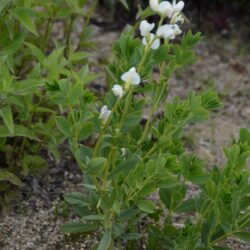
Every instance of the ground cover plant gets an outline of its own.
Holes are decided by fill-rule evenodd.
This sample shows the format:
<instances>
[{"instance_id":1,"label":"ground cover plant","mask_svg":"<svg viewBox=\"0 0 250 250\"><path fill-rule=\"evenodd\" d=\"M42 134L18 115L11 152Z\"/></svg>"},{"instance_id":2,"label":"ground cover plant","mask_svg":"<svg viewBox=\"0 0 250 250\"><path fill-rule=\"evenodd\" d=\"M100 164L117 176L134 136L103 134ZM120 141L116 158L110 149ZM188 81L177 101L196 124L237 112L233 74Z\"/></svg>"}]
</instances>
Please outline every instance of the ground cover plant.
<instances>
[{"instance_id":1,"label":"ground cover plant","mask_svg":"<svg viewBox=\"0 0 250 250\"><path fill-rule=\"evenodd\" d=\"M23 185L22 180L23 176L38 174L47 169L47 151L59 162L60 154L57 147L61 141L61 133L56 129L55 116L59 111L50 99L49 94L57 85L62 76L70 78L85 78L85 82L89 81L85 76L88 72L88 67L85 60L91 54L82 50L93 45L88 41L92 31L88 26L89 20L97 1L92 2L87 11L83 12L82 9L88 2L83 0L75 1L21 1L7 0L0 3L0 27L1 31L0 46L0 168L0 206L8 204L16 194L14 186L19 187ZM72 41L72 33L75 29L74 25L76 21L83 22L79 35L80 41ZM78 74L79 63L84 66Z\"/></svg>"},{"instance_id":2,"label":"ground cover plant","mask_svg":"<svg viewBox=\"0 0 250 250\"><path fill-rule=\"evenodd\" d=\"M175 2L151 0L150 7L139 13L140 21L133 27L127 27L113 46L114 61L106 67L108 92L104 96L97 99L84 83L76 82L70 87L61 79L58 89L51 94L51 98L64 109L69 110L68 114L56 117L58 128L68 140L71 149L84 175L83 185L85 193L73 192L65 195L66 202L72 205L80 220L63 224L61 229L66 233L89 234L99 234L99 245L92 247L99 249L142 249L143 245L148 249L228 249L222 242L227 238L233 236L248 242L250 238L247 229L250 223L249 196L249 169L246 163L250 147L250 133L245 129L240 130L240 138L234 140L231 147L224 150L227 160L225 166L213 166L208 168L198 156L187 153L182 140L186 125L207 120L211 111L222 107L217 93L211 90L201 93L197 93L191 90L187 98L183 100L178 97L168 98L171 87L167 82L175 71L192 63L196 58L192 48L201 40L201 33L194 34L190 31L184 32L180 41L176 38L182 34L181 28L184 18L181 13L184 6L183 1ZM159 23L149 23L146 19L155 14L159 15ZM190 198L188 190L192 186L198 190L194 196ZM74 98L68 100L63 97L70 91ZM154 69L161 73L158 79L153 77ZM148 116L144 119L145 107L148 111ZM140 38L135 34L139 28Z\"/></svg>"}]
</instances>

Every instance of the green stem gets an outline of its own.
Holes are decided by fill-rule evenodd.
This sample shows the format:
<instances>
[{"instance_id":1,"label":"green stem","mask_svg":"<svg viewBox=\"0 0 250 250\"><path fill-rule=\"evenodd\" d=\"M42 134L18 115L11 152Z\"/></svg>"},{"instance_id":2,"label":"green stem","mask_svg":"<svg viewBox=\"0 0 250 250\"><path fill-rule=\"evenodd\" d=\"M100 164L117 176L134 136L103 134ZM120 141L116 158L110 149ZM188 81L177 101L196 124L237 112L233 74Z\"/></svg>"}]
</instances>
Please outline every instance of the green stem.
<instances>
[{"instance_id":1,"label":"green stem","mask_svg":"<svg viewBox=\"0 0 250 250\"><path fill-rule=\"evenodd\" d=\"M70 46L70 39L73 26L74 21L75 19L74 15L71 15L70 18L70 20L67 31L65 37L66 35L66 47L65 52L67 56L69 56Z\"/></svg>"},{"instance_id":2,"label":"green stem","mask_svg":"<svg viewBox=\"0 0 250 250\"><path fill-rule=\"evenodd\" d=\"M125 106L123 111L121 119L119 124L118 127L119 131L122 127L124 122L124 120L128 112L129 105L131 102L131 100L134 88L133 86L130 86L130 88L127 95L125 102Z\"/></svg>"},{"instance_id":3,"label":"green stem","mask_svg":"<svg viewBox=\"0 0 250 250\"><path fill-rule=\"evenodd\" d=\"M141 137L141 138L138 143L139 143L139 144L145 140L148 132L151 121L153 117L153 115L156 109L154 105L153 105L151 109L150 110L149 116L146 123L143 133Z\"/></svg>"},{"instance_id":4,"label":"green stem","mask_svg":"<svg viewBox=\"0 0 250 250\"><path fill-rule=\"evenodd\" d=\"M85 31L89 24L91 16L92 16L96 8L98 1L99 0L94 0L93 4L90 7L88 12L87 12L85 21L82 27L82 30L80 36L81 38L84 31ZM77 46L76 52L77 51L80 49L81 43L79 42Z\"/></svg>"},{"instance_id":5,"label":"green stem","mask_svg":"<svg viewBox=\"0 0 250 250\"><path fill-rule=\"evenodd\" d=\"M42 43L41 48L44 50L45 49L47 44L48 44L49 37L51 32L52 24L52 20L53 19L49 18L46 25L44 36L43 40L42 38Z\"/></svg>"},{"instance_id":6,"label":"green stem","mask_svg":"<svg viewBox=\"0 0 250 250\"><path fill-rule=\"evenodd\" d=\"M206 216L211 210L212 205L213 207L213 203L212 201L204 212L199 214L196 225L198 228L202 222L202 219L207 217Z\"/></svg>"},{"instance_id":7,"label":"green stem","mask_svg":"<svg viewBox=\"0 0 250 250\"><path fill-rule=\"evenodd\" d=\"M96 8L98 1L99 0L94 0L93 4L91 5L87 14L83 27L83 31L86 29L89 24L91 16L92 16Z\"/></svg>"},{"instance_id":8,"label":"green stem","mask_svg":"<svg viewBox=\"0 0 250 250\"><path fill-rule=\"evenodd\" d=\"M147 58L149 52L151 48L152 43L148 44L145 48L145 51L141 61L138 67L138 73L141 74L143 69L144 64ZM151 41L154 42L154 41L155 40Z\"/></svg>"},{"instance_id":9,"label":"green stem","mask_svg":"<svg viewBox=\"0 0 250 250\"><path fill-rule=\"evenodd\" d=\"M147 153L142 159L142 161L143 161L153 153L157 147L155 143L154 145Z\"/></svg>"},{"instance_id":10,"label":"green stem","mask_svg":"<svg viewBox=\"0 0 250 250\"><path fill-rule=\"evenodd\" d=\"M104 136L106 130L111 120L112 116L116 111L120 103L120 98L118 98L112 110L111 109L111 114L108 119L104 126L103 127L98 137L97 141L95 145L93 156L96 156L99 149Z\"/></svg>"},{"instance_id":11,"label":"green stem","mask_svg":"<svg viewBox=\"0 0 250 250\"><path fill-rule=\"evenodd\" d=\"M114 146L111 146L111 147L108 158L107 162L105 166L103 181L102 189L105 190L107 180L109 172L110 166L111 164L112 166L112 159L114 151Z\"/></svg>"},{"instance_id":12,"label":"green stem","mask_svg":"<svg viewBox=\"0 0 250 250\"><path fill-rule=\"evenodd\" d=\"M145 52L140 63L138 67L138 72L139 74L143 73L141 72L143 69L144 64L147 58L149 52L150 52L152 44L154 43L157 38L158 40L158 36L155 36L153 40L148 44L147 45L145 48ZM159 22L158 27L159 28L162 24L164 19L162 16Z\"/></svg>"},{"instance_id":13,"label":"green stem","mask_svg":"<svg viewBox=\"0 0 250 250\"><path fill-rule=\"evenodd\" d=\"M244 228L244 226L248 224L250 220L250 218L247 220L239 227L238 228L237 230L234 230L230 232L225 234L213 241L208 244L209 247L211 247L218 243L219 242L231 236L236 233L241 231L242 228Z\"/></svg>"}]
</instances>

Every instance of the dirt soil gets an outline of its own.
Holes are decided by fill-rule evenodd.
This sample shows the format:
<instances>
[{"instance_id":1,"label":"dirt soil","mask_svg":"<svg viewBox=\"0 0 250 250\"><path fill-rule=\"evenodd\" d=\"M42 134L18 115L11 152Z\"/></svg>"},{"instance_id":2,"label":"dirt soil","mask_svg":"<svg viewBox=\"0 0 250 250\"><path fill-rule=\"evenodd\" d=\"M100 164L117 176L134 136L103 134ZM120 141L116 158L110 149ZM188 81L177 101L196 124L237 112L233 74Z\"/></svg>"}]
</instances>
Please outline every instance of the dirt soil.
<instances>
[{"instance_id":1,"label":"dirt soil","mask_svg":"<svg viewBox=\"0 0 250 250\"><path fill-rule=\"evenodd\" d=\"M207 163L209 168L213 163L223 165L224 160L223 151L223 147L230 144L232 137L238 136L239 129L242 127L250 128L250 56L247 54L239 55L239 48L228 41L217 38L212 40L205 39L196 49L198 55L200 59L192 66L177 73L171 80L171 96L176 94L182 97L186 96L189 89L194 89L198 91L211 88L218 90L221 94L222 100L224 104L224 108L212 114L208 122L188 128L185 139L190 151L198 153ZM79 184L82 178L80 172L67 150L63 149L63 160L59 165L54 162L50 162L50 168L47 174L41 177L27 179L27 183L31 184L23 189L23 197L16 207L6 215L0 217L0 249L5 250L49 250L70 249L74 250L85 249L92 249L94 243L93 239L83 238L76 241L71 241L60 232L59 227L60 223L70 220L55 212L63 200L63 194L75 190L80 189ZM112 31L104 33L99 29L94 39L98 46L100 59L110 56L110 50L112 42L119 34ZM250 249L250 246L231 239L228 243L234 250L245 249Z\"/></svg>"}]
</instances>

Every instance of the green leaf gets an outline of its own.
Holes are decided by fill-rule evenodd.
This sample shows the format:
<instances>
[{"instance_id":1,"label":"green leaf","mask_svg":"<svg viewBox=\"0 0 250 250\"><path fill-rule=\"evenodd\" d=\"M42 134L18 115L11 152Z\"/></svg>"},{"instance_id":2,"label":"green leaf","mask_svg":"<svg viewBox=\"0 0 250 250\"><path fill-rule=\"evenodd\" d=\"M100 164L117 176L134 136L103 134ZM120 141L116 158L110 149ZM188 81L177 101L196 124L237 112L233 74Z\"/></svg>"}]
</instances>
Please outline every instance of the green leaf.
<instances>
[{"instance_id":1,"label":"green leaf","mask_svg":"<svg viewBox=\"0 0 250 250\"><path fill-rule=\"evenodd\" d=\"M138 161L138 158L134 156L126 160L121 162L110 174L109 178L112 179L117 176L117 175L121 173L128 174L129 171L135 167Z\"/></svg>"},{"instance_id":2,"label":"green leaf","mask_svg":"<svg viewBox=\"0 0 250 250\"><path fill-rule=\"evenodd\" d=\"M6 170L0 170L0 181L7 181L13 184L13 185L20 186L20 187L24 185L23 183L17 176Z\"/></svg>"},{"instance_id":3,"label":"green leaf","mask_svg":"<svg viewBox=\"0 0 250 250\"><path fill-rule=\"evenodd\" d=\"M104 233L99 245L97 249L98 250L106 250L110 247L112 238L112 234L110 230L109 230Z\"/></svg>"},{"instance_id":4,"label":"green leaf","mask_svg":"<svg viewBox=\"0 0 250 250\"><path fill-rule=\"evenodd\" d=\"M77 83L70 87L69 91L67 95L69 102L72 105L74 105L79 102L78 98L82 96L83 96L83 91L82 84L78 83Z\"/></svg>"},{"instance_id":5,"label":"green leaf","mask_svg":"<svg viewBox=\"0 0 250 250\"><path fill-rule=\"evenodd\" d=\"M18 93L19 95L23 95L34 94L35 91L42 91L38 88L44 86L44 82L40 79L24 79L26 80L22 80L15 82L15 90L19 92Z\"/></svg>"},{"instance_id":6,"label":"green leaf","mask_svg":"<svg viewBox=\"0 0 250 250\"><path fill-rule=\"evenodd\" d=\"M128 11L129 9L129 8L128 4L126 0L119 0Z\"/></svg>"},{"instance_id":7,"label":"green leaf","mask_svg":"<svg viewBox=\"0 0 250 250\"><path fill-rule=\"evenodd\" d=\"M14 129L15 133L14 133L16 136L25 137L35 140L39 140L32 130L28 128L21 125L15 125Z\"/></svg>"},{"instance_id":8,"label":"green leaf","mask_svg":"<svg viewBox=\"0 0 250 250\"><path fill-rule=\"evenodd\" d=\"M13 40L8 43L10 44L6 46L2 49L1 50L0 55L8 55L8 56L13 54L19 50L23 41L25 37L25 33L24 32L20 33L22 32L18 33L14 36Z\"/></svg>"},{"instance_id":9,"label":"green leaf","mask_svg":"<svg viewBox=\"0 0 250 250\"><path fill-rule=\"evenodd\" d=\"M240 232L234 233L234 237L235 236L241 240L246 241L244 242L250 243L250 232L242 231Z\"/></svg>"},{"instance_id":10,"label":"green leaf","mask_svg":"<svg viewBox=\"0 0 250 250\"><path fill-rule=\"evenodd\" d=\"M211 249L218 250L233 250L231 248L222 246L215 246Z\"/></svg>"},{"instance_id":11,"label":"green leaf","mask_svg":"<svg viewBox=\"0 0 250 250\"><path fill-rule=\"evenodd\" d=\"M87 58L91 56L92 55L88 52L86 52L80 51L82 52L71 53L69 57L69 60L72 62L78 62Z\"/></svg>"},{"instance_id":12,"label":"green leaf","mask_svg":"<svg viewBox=\"0 0 250 250\"><path fill-rule=\"evenodd\" d=\"M83 220L98 221L103 221L104 220L104 216L102 215L86 215L88 216L83 216L82 219Z\"/></svg>"},{"instance_id":13,"label":"green leaf","mask_svg":"<svg viewBox=\"0 0 250 250\"><path fill-rule=\"evenodd\" d=\"M204 108L208 110L215 110L219 109L223 106L222 103L220 103L219 99L218 94L217 92L209 91L205 93L204 93L201 98L201 103Z\"/></svg>"},{"instance_id":14,"label":"green leaf","mask_svg":"<svg viewBox=\"0 0 250 250\"><path fill-rule=\"evenodd\" d=\"M142 200L137 203L137 204L141 211L142 210L144 212L149 213L153 213L154 211L154 203L152 201L146 200Z\"/></svg>"},{"instance_id":15,"label":"green leaf","mask_svg":"<svg viewBox=\"0 0 250 250\"><path fill-rule=\"evenodd\" d=\"M70 138L72 136L71 127L69 123L64 117L60 116L61 117L56 117L56 123L59 130L66 136Z\"/></svg>"},{"instance_id":16,"label":"green leaf","mask_svg":"<svg viewBox=\"0 0 250 250\"><path fill-rule=\"evenodd\" d=\"M92 74L90 74L88 65L84 65L86 66L82 67L78 74L78 75L80 78L82 84L85 85L101 77L102 76L104 75L100 74L96 74L98 73Z\"/></svg>"},{"instance_id":17,"label":"green leaf","mask_svg":"<svg viewBox=\"0 0 250 250\"><path fill-rule=\"evenodd\" d=\"M32 53L38 60L41 64L44 62L45 58L45 56L41 49L39 48L35 45L31 43L26 42L24 43L28 46Z\"/></svg>"},{"instance_id":18,"label":"green leaf","mask_svg":"<svg viewBox=\"0 0 250 250\"><path fill-rule=\"evenodd\" d=\"M1 1L0 4L0 18L2 13L3 12L9 8L10 8L13 1L14 0L4 0L6 1Z\"/></svg>"},{"instance_id":19,"label":"green leaf","mask_svg":"<svg viewBox=\"0 0 250 250\"><path fill-rule=\"evenodd\" d=\"M169 52L170 46L168 45L162 45L164 46L160 46L157 50L154 51L153 58L152 58L154 62L154 64L158 64L162 62L167 60L167 57Z\"/></svg>"},{"instance_id":20,"label":"green leaf","mask_svg":"<svg viewBox=\"0 0 250 250\"><path fill-rule=\"evenodd\" d=\"M66 223L61 226L61 230L66 233L86 233L96 231L99 227L98 225L92 224L87 224L80 222L68 222L70 223Z\"/></svg>"},{"instance_id":21,"label":"green leaf","mask_svg":"<svg viewBox=\"0 0 250 250\"><path fill-rule=\"evenodd\" d=\"M41 173L47 170L48 166L47 160L46 162L41 156L37 155L32 155L26 154L20 161L20 165L22 166L23 170L23 174L25 175L32 174L36 174Z\"/></svg>"},{"instance_id":22,"label":"green leaf","mask_svg":"<svg viewBox=\"0 0 250 250\"><path fill-rule=\"evenodd\" d=\"M182 47L186 49L191 48L199 42L202 38L202 36L200 32L199 32L194 35L193 35L191 30L190 29L184 37L183 35L182 44L181 42L182 46Z\"/></svg>"},{"instance_id":23,"label":"green leaf","mask_svg":"<svg viewBox=\"0 0 250 250\"><path fill-rule=\"evenodd\" d=\"M141 234L135 233L124 233L126 234L122 234L120 237L124 240L136 240L141 238L143 236Z\"/></svg>"},{"instance_id":24,"label":"green leaf","mask_svg":"<svg viewBox=\"0 0 250 250\"><path fill-rule=\"evenodd\" d=\"M123 132L127 132L132 128L139 124L141 120L141 111L135 111L137 112L133 112L129 114L128 114L124 121L123 128L122 127Z\"/></svg>"},{"instance_id":25,"label":"green leaf","mask_svg":"<svg viewBox=\"0 0 250 250\"><path fill-rule=\"evenodd\" d=\"M240 141L244 142L242 143L247 142L249 146L250 144L250 133L247 129L243 128L240 130Z\"/></svg>"},{"instance_id":26,"label":"green leaf","mask_svg":"<svg viewBox=\"0 0 250 250\"><path fill-rule=\"evenodd\" d=\"M138 197L144 197L151 194L152 193L156 190L156 188L155 184L151 183L150 183L146 185L138 192Z\"/></svg>"},{"instance_id":27,"label":"green leaf","mask_svg":"<svg viewBox=\"0 0 250 250\"><path fill-rule=\"evenodd\" d=\"M89 206L87 205L89 205L87 201L86 203L86 198L82 193L78 192L72 192L64 195L64 200L69 203L73 205Z\"/></svg>"},{"instance_id":28,"label":"green leaf","mask_svg":"<svg viewBox=\"0 0 250 250\"><path fill-rule=\"evenodd\" d=\"M80 141L83 140L87 139L92 133L94 128L94 124L91 122L84 122L82 125L80 130L79 133L78 137Z\"/></svg>"},{"instance_id":29,"label":"green leaf","mask_svg":"<svg viewBox=\"0 0 250 250\"><path fill-rule=\"evenodd\" d=\"M14 125L14 134L11 134L6 126L0 126L0 138L3 137L12 137L16 136L25 137L35 140L39 140L33 132L33 131L21 125Z\"/></svg>"},{"instance_id":30,"label":"green leaf","mask_svg":"<svg viewBox=\"0 0 250 250\"><path fill-rule=\"evenodd\" d=\"M172 194L170 190L168 189L161 188L159 192L160 198L162 202L163 202L166 207L166 208L170 208L170 207L172 203Z\"/></svg>"},{"instance_id":31,"label":"green leaf","mask_svg":"<svg viewBox=\"0 0 250 250\"><path fill-rule=\"evenodd\" d=\"M10 11L11 15L18 20L31 32L37 36L38 36L38 34L33 23L31 19L31 16L34 16L35 14L32 9L28 8L19 7Z\"/></svg>"},{"instance_id":32,"label":"green leaf","mask_svg":"<svg viewBox=\"0 0 250 250\"><path fill-rule=\"evenodd\" d=\"M95 185L87 184L79 184L81 185L87 189L91 191L97 191L97 187Z\"/></svg>"},{"instance_id":33,"label":"green leaf","mask_svg":"<svg viewBox=\"0 0 250 250\"><path fill-rule=\"evenodd\" d=\"M107 161L107 159L103 157L95 157L97 158L92 158L89 163L87 167L87 172L92 175L100 175L103 171Z\"/></svg>"},{"instance_id":34,"label":"green leaf","mask_svg":"<svg viewBox=\"0 0 250 250\"><path fill-rule=\"evenodd\" d=\"M119 216L119 219L122 221L127 221L132 219L133 218L140 212L139 209L133 209L130 208L122 210Z\"/></svg>"},{"instance_id":35,"label":"green leaf","mask_svg":"<svg viewBox=\"0 0 250 250\"><path fill-rule=\"evenodd\" d=\"M185 201L180 204L175 210L175 212L179 213L183 213L194 212L196 209L195 199L189 199Z\"/></svg>"},{"instance_id":36,"label":"green leaf","mask_svg":"<svg viewBox=\"0 0 250 250\"><path fill-rule=\"evenodd\" d=\"M0 116L3 118L4 122L8 129L11 134L15 133L14 132L14 124L13 120L12 111L10 106L5 106L4 108L0 109Z\"/></svg>"}]
</instances>

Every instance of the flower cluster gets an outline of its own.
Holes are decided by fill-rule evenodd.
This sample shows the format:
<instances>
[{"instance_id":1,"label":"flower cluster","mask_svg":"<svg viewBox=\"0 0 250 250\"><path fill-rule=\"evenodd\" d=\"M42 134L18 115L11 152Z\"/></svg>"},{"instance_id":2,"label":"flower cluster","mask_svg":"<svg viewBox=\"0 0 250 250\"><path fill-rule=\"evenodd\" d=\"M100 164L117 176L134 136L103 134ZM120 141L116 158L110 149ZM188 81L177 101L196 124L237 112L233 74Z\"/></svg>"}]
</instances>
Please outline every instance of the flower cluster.
<instances>
[{"instance_id":1,"label":"flower cluster","mask_svg":"<svg viewBox=\"0 0 250 250\"><path fill-rule=\"evenodd\" d=\"M183 24L184 20L180 13L184 7L184 2L180 0L177 4L175 0L174 0L172 4L168 1L163 1L159 3L159 0L150 0L150 6L152 10L161 16L161 20L155 34L152 32L156 25L145 20L142 20L139 27L142 38L142 44L149 48L154 49L158 49L160 45L160 38L162 38L166 41L173 40L177 36L181 34L182 32L179 26L179 23ZM133 67L128 71L121 75L121 80L125 83L124 88L120 85L116 84L112 87L112 93L120 99L124 96L124 92L128 90L131 85L139 85L141 81L141 77L137 72L135 67ZM105 124L112 112L108 110L107 106L103 106L102 110L101 108L99 119L101 119L103 124ZM166 17L170 18L169 24L161 24Z\"/></svg>"},{"instance_id":2,"label":"flower cluster","mask_svg":"<svg viewBox=\"0 0 250 250\"><path fill-rule=\"evenodd\" d=\"M156 35L150 32L154 29L155 25L154 23L152 24L148 23L146 20L142 20L140 24L140 30L142 37L143 35L142 43L147 46L149 43L152 49L157 49L160 45L160 39L154 36Z\"/></svg>"},{"instance_id":3,"label":"flower cluster","mask_svg":"<svg viewBox=\"0 0 250 250\"><path fill-rule=\"evenodd\" d=\"M150 5L151 9L161 16L162 20L167 17L171 19L169 24L161 25L161 22L156 32L156 35L151 32L154 29L155 25L154 23L149 23L145 20L141 21L140 26L140 31L143 38L142 42L145 46L150 45L152 49L157 49L160 45L160 39L158 38L162 38L166 40L170 40L175 39L176 36L181 34L182 32L178 24L182 24L184 22L184 18L181 16L180 12L183 10L184 6L184 2L182 1L176 3L176 0L174 0L172 4L168 1L163 1L159 3L159 0L150 0Z\"/></svg>"},{"instance_id":4,"label":"flower cluster","mask_svg":"<svg viewBox=\"0 0 250 250\"><path fill-rule=\"evenodd\" d=\"M160 15L160 16L172 18L173 15L177 13L180 13L184 7L184 3L185 2L181 1L177 3L176 4L176 0L174 0L172 4L168 1L163 1L160 3L159 4L159 0L150 0L150 5L151 9Z\"/></svg>"},{"instance_id":5,"label":"flower cluster","mask_svg":"<svg viewBox=\"0 0 250 250\"><path fill-rule=\"evenodd\" d=\"M140 76L137 72L135 67L132 67L130 70L122 74L121 79L125 84L125 90L128 90L131 85L139 85L141 81L141 77ZM107 105L103 106L100 112L100 114L99 119L103 121L101 122L105 125L108 120L109 116L111 115L112 111L108 109ZM112 93L120 99L122 98L124 94L124 90L122 86L117 84L115 84L112 88Z\"/></svg>"}]
</instances>

